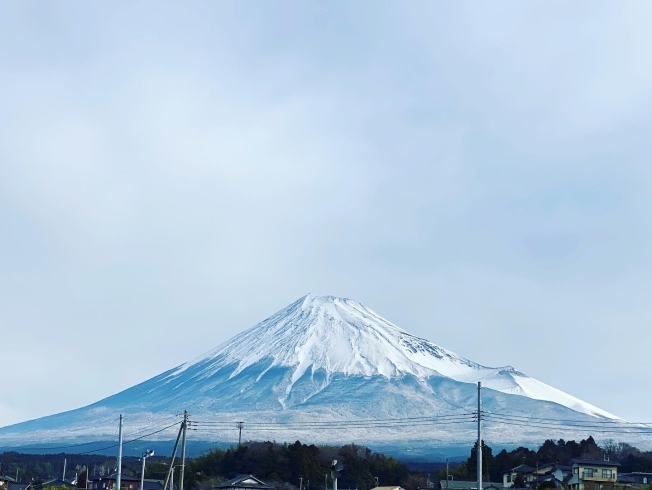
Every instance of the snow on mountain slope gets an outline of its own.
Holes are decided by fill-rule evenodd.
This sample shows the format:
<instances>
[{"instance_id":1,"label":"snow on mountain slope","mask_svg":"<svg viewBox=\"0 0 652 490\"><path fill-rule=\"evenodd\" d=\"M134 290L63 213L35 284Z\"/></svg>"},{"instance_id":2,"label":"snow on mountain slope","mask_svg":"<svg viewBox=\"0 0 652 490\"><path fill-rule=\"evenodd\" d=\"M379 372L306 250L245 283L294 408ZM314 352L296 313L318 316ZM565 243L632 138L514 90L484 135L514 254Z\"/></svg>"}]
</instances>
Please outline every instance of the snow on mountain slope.
<instances>
[{"instance_id":1,"label":"snow on mountain slope","mask_svg":"<svg viewBox=\"0 0 652 490\"><path fill-rule=\"evenodd\" d=\"M473 440L475 433L471 414L477 407L477 381L483 382L483 407L487 414L494 414L485 421L486 440L511 444L521 444L552 437L551 428L540 421L566 420L571 426L560 426L555 436L585 438L589 427L604 427L605 423L619 431L621 437L628 432L628 443L646 437L641 428L524 374L509 366L494 368L482 366L423 339L413 336L357 302L349 299L308 295L204 355L89 406L0 429L0 446L15 447L27 444L93 440L114 435L117 416L121 414L142 434L148 426L159 428L176 415L188 409L195 421L204 421L203 440L224 440L223 426L233 427L233 420L249 420L247 434L254 439L309 440L322 443L353 441L431 446L433 442ZM418 419L443 417L442 422L430 421L427 426L384 423L393 420ZM370 430L354 421L382 421ZM174 438L173 429L156 433L156 438ZM326 424L329 430L317 430ZM447 417L459 418L452 423Z\"/></svg>"},{"instance_id":2,"label":"snow on mountain slope","mask_svg":"<svg viewBox=\"0 0 652 490\"><path fill-rule=\"evenodd\" d=\"M354 300L309 294L255 326L241 333L215 349L169 373L169 378L174 379L193 366L202 365L202 371L195 379L209 378L225 366L236 364L236 369L230 374L231 378L262 361L271 360L266 370L276 367L286 367L292 370L291 378L284 388L286 397L278 400L285 406L295 383L307 373L312 376L321 369L326 373L327 380L335 373L353 376L396 378L408 375L424 380L434 376L441 376L468 383L482 382L485 387L498 391L556 403L585 414L621 420L616 416L517 371L510 366L491 368L474 363L426 340L413 336ZM266 371L258 376L259 381Z\"/></svg>"}]
</instances>

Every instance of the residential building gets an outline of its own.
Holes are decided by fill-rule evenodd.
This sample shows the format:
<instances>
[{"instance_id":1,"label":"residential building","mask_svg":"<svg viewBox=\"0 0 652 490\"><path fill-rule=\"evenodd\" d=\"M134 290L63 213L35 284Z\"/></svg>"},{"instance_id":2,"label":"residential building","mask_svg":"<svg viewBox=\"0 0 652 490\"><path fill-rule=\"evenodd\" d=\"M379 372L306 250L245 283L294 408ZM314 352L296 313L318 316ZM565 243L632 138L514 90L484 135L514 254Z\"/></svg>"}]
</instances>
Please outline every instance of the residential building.
<instances>
[{"instance_id":1,"label":"residential building","mask_svg":"<svg viewBox=\"0 0 652 490\"><path fill-rule=\"evenodd\" d=\"M535 479L536 468L528 465L523 464L514 468L503 473L503 486L506 488L512 488L520 475L522 479L524 484L527 485Z\"/></svg>"},{"instance_id":2,"label":"residential building","mask_svg":"<svg viewBox=\"0 0 652 490\"><path fill-rule=\"evenodd\" d=\"M618 477L617 470L620 464L616 462L595 460L574 459L572 462L572 475L567 483L570 490L602 490L613 489Z\"/></svg>"},{"instance_id":3,"label":"residential building","mask_svg":"<svg viewBox=\"0 0 652 490\"><path fill-rule=\"evenodd\" d=\"M150 479L144 479L143 484L143 490L163 490L164 485L164 481L162 480Z\"/></svg>"},{"instance_id":4,"label":"residential building","mask_svg":"<svg viewBox=\"0 0 652 490\"><path fill-rule=\"evenodd\" d=\"M622 483L634 485L639 485L643 486L652 484L652 473L648 472L633 472L631 473L619 473L617 481L618 483Z\"/></svg>"},{"instance_id":5,"label":"residential building","mask_svg":"<svg viewBox=\"0 0 652 490\"><path fill-rule=\"evenodd\" d=\"M57 479L52 479L39 484L35 484L34 487L37 490L41 490L58 487L59 489L64 487L70 490L75 490L77 485L68 480L63 480L59 478L55 478Z\"/></svg>"},{"instance_id":6,"label":"residential building","mask_svg":"<svg viewBox=\"0 0 652 490\"><path fill-rule=\"evenodd\" d=\"M117 474L113 473L102 477L91 479L91 490L115 490ZM140 483L140 479L121 474L121 479L120 490L138 490Z\"/></svg>"},{"instance_id":7,"label":"residential building","mask_svg":"<svg viewBox=\"0 0 652 490\"><path fill-rule=\"evenodd\" d=\"M252 475L242 475L223 483L213 488L223 490L270 490L273 488Z\"/></svg>"},{"instance_id":8,"label":"residential building","mask_svg":"<svg viewBox=\"0 0 652 490\"><path fill-rule=\"evenodd\" d=\"M14 479L9 477L3 476L5 475L0 474L0 489L4 490L8 489L9 485L14 482ZM1 471L1 466L0 469Z\"/></svg>"},{"instance_id":9,"label":"residential building","mask_svg":"<svg viewBox=\"0 0 652 490\"><path fill-rule=\"evenodd\" d=\"M13 482L9 484L9 490L28 490L32 487L32 483L23 483Z\"/></svg>"},{"instance_id":10,"label":"residential building","mask_svg":"<svg viewBox=\"0 0 652 490\"><path fill-rule=\"evenodd\" d=\"M515 483L520 476L524 486L528 487L532 487L545 482L552 483L558 488L564 486L564 482L570 475L572 470L571 466L559 465L555 463L542 463L535 467L524 464L507 471L503 473L503 487L508 488L513 488Z\"/></svg>"}]
</instances>

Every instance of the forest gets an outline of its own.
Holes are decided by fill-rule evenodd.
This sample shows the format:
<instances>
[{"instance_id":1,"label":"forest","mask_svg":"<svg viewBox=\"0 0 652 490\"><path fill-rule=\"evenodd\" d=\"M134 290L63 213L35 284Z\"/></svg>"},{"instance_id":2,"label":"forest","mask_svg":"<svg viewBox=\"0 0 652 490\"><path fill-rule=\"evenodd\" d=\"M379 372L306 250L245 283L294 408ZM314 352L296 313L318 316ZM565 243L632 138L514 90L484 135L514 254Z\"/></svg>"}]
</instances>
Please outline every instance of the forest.
<instances>
[{"instance_id":1,"label":"forest","mask_svg":"<svg viewBox=\"0 0 652 490\"><path fill-rule=\"evenodd\" d=\"M399 460L354 444L339 447L307 445L297 441L293 444L270 442L250 442L224 450L216 448L186 462L185 487L190 490L207 490L224 481L242 474L252 474L280 490L293 490L301 484L304 490L323 490L330 471L331 460L337 459L345 465L338 480L339 489L369 490L375 486L400 485L407 490L414 490L427 487L427 473L422 465ZM598 459L608 458L621 464L618 472L625 473L637 471L652 472L652 452L640 450L626 443L607 441L600 446L590 437L582 441L546 440L537 450L521 447L510 450L504 449L495 454L493 448L483 443L483 477L485 481L502 482L502 473L521 464L534 465L546 463L569 464L573 458ZM61 476L65 458L69 477L79 474L79 484L83 487L86 467L91 478L111 473L116 468L116 458L99 455L56 454L40 455L5 452L0 455L0 466L6 475L14 477L18 469L19 481L41 481ZM449 467L449 474L456 480L475 480L478 448L475 444L467 460ZM163 480L169 468L170 458L155 456L147 460L145 477ZM137 457L123 458L123 473L132 476L140 476L140 463ZM432 484L446 479L446 468L431 474Z\"/></svg>"},{"instance_id":2,"label":"forest","mask_svg":"<svg viewBox=\"0 0 652 490\"><path fill-rule=\"evenodd\" d=\"M652 472L652 451L642 451L628 444L611 440L605 441L602 446L598 445L592 436L579 442L560 440L546 440L536 451L525 447L521 447L508 451L504 449L494 455L491 447L483 443L483 477L486 481L501 482L503 472L523 464L535 467L539 464L550 463L556 463L564 465L570 464L571 460L577 458L602 460L606 458L620 463L619 473L642 472ZM456 480L472 480L476 479L477 455L477 442L472 449L470 456L467 461L452 468L449 472ZM441 469L438 476L440 480L446 480L446 471Z\"/></svg>"}]
</instances>

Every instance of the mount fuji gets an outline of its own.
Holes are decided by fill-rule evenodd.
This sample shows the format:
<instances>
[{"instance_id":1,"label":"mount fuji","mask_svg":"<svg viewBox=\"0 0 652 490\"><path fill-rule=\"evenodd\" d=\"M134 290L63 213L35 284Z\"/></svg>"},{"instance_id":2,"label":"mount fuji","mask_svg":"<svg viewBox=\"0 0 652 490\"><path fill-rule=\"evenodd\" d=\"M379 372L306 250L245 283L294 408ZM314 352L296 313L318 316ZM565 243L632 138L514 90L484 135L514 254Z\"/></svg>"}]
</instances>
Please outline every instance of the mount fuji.
<instances>
[{"instance_id":1,"label":"mount fuji","mask_svg":"<svg viewBox=\"0 0 652 490\"><path fill-rule=\"evenodd\" d=\"M632 441L642 428L507 366L495 368L482 366L421 338L415 337L354 300L309 294L209 352L131 388L86 407L2 428L0 432L0 447L16 447L43 444L77 443L115 437L117 414L124 414L127 437L145 434L154 440L169 440L175 436L176 427L161 430L183 410L189 410L195 440L232 442L236 421L244 421L247 439L306 440L313 442L351 442L402 447L455 444L474 440L473 412L477 409L477 383L481 381L486 440L494 443L521 444L559 436L585 438L593 432L605 433L612 429L622 435L630 432Z\"/></svg>"}]
</instances>

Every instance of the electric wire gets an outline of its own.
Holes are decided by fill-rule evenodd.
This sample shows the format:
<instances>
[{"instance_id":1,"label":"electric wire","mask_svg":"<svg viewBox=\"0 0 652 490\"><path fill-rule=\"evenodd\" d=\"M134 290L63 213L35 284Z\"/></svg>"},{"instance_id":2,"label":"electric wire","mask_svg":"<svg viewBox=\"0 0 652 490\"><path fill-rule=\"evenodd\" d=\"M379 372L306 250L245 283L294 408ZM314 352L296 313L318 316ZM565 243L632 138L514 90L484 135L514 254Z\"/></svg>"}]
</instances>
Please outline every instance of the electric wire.
<instances>
[{"instance_id":1,"label":"electric wire","mask_svg":"<svg viewBox=\"0 0 652 490\"><path fill-rule=\"evenodd\" d=\"M105 439L82 443L59 446L43 447L37 447L27 446L28 450L47 451L51 451L65 449L88 446L91 445L109 442ZM135 438L127 442L132 442L166 430L178 424L181 421L176 421L175 423L160 430L149 434L145 434L144 436ZM138 430L125 436L126 437L132 437L155 426L151 424L151 426L144 428ZM115 444L106 448L107 449L118 446L120 444ZM89 453L98 451L103 449L89 451ZM84 452L75 454L88 454ZM126 445L126 441L122 443ZM169 422L170 418L167 419Z\"/></svg>"},{"instance_id":2,"label":"electric wire","mask_svg":"<svg viewBox=\"0 0 652 490\"><path fill-rule=\"evenodd\" d=\"M525 420L535 420L545 422L549 421L552 422L560 422L583 423L613 425L622 426L623 424L632 425L652 426L652 422L632 422L626 421L604 420L594 420L572 419L559 419L539 417L528 416L513 414L502 414L499 412L483 411L483 415L502 415Z\"/></svg>"}]
</instances>

